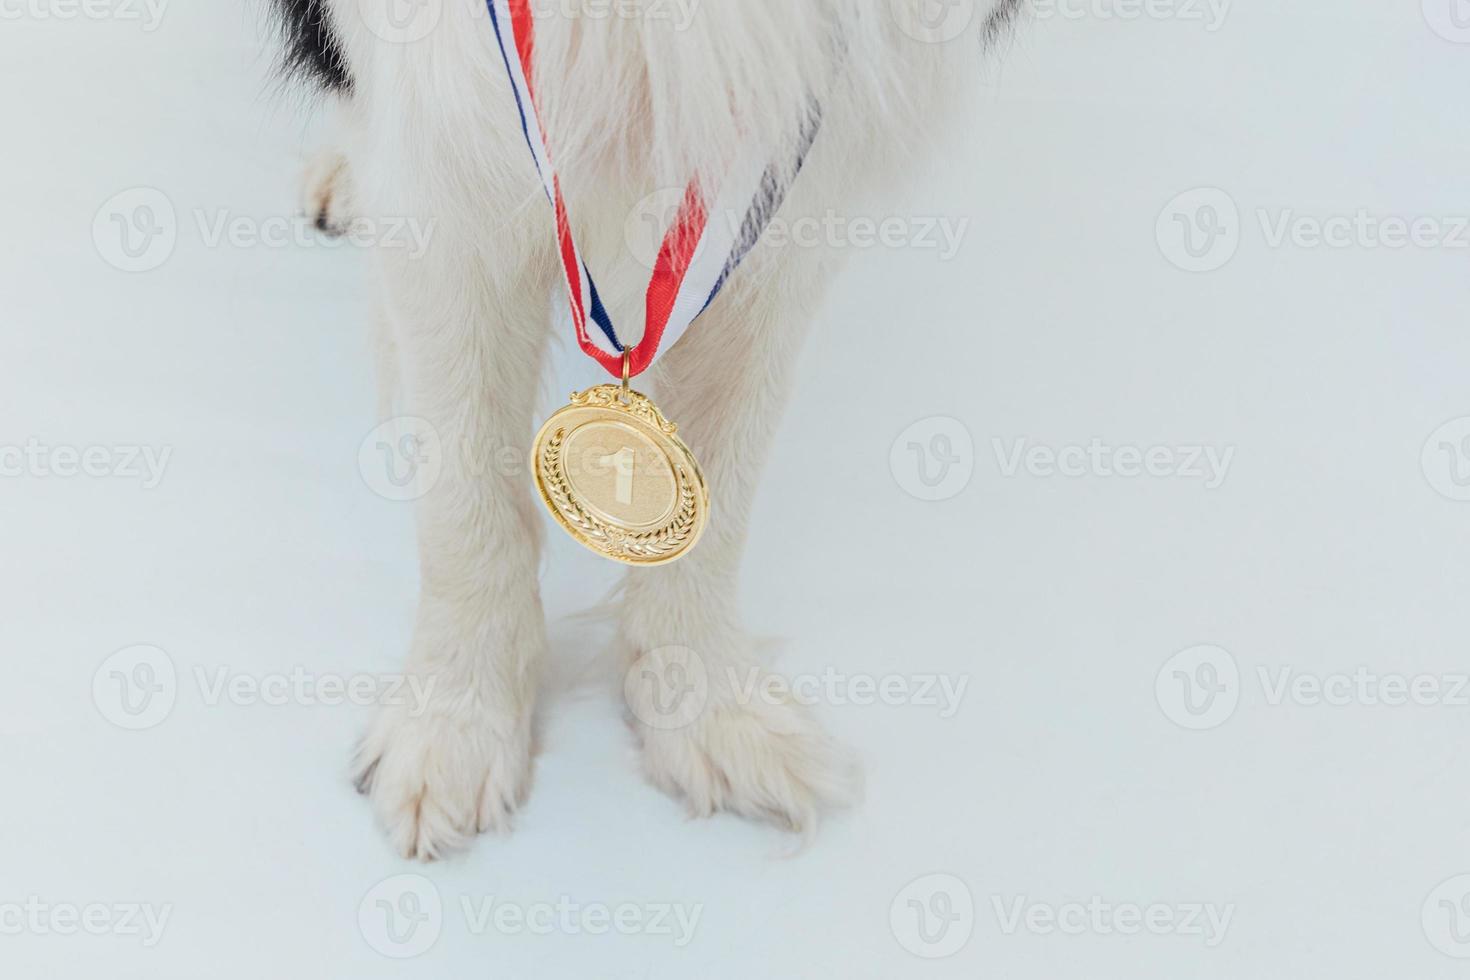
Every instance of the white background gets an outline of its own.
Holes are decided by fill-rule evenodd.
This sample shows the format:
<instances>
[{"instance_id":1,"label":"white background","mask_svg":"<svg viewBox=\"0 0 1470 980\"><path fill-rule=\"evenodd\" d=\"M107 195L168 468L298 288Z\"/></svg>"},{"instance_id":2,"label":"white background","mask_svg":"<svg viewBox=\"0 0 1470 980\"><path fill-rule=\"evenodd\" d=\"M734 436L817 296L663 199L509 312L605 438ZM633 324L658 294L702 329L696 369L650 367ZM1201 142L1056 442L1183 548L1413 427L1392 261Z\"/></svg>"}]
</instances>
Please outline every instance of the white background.
<instances>
[{"instance_id":1,"label":"white background","mask_svg":"<svg viewBox=\"0 0 1470 980\"><path fill-rule=\"evenodd\" d=\"M0 168L0 445L172 447L163 481L19 474L0 478L0 736L0 971L10 977L1162 978L1463 976L1450 916L1470 866L1470 705L1270 703L1279 672L1447 677L1469 671L1470 503L1453 500L1460 449L1421 451L1438 426L1470 415L1467 247L1273 246L1259 217L1454 216L1470 214L1470 45L1446 27L1450 0L1240 5L1215 30L1182 16L1039 18L982 80L987 95L957 147L890 213L971 220L959 254L875 247L857 253L804 358L804 377L758 502L743 602L755 630L784 637L784 672L967 679L968 691L953 718L925 705L823 705L826 723L866 759L869 798L790 860L780 833L725 817L697 823L645 783L598 654L604 628L566 619L614 579L613 569L554 538L544 581L555 646L534 792L513 834L426 869L395 860L344 775L364 708L207 703L196 676L394 671L408 643L416 583L411 508L373 494L356 463L375 405L360 253L318 247L207 247L193 215L289 216L312 125L273 89L258 11L226 3L170 5L160 22L44 18L9 4L0 31L4 132ZM459 899L701 906L695 940L679 949L669 936L472 933ZM1226 479L1005 474L995 445L1085 446L1095 437L1110 445L1235 448ZM1093 900L1233 909L1224 942L1087 927L1080 936L1001 926L1016 899L1053 908ZM111 653L142 643L166 650L179 680L176 704L156 727L123 731L93 702L93 677ZM426 873L445 904L439 939L420 959L385 959L359 927L359 905L381 880ZM119 191L160 189L179 214L177 248L156 271L119 272L93 240L94 216ZM889 451L907 427L937 415L958 419L973 444L969 484L947 501L919 501ZM34 898L49 904L135 903L172 907L163 937L42 935L5 925L4 906ZM1206 643L1234 658L1233 715L1187 731L1169 658ZM1225 192L1228 262L1208 273L1178 269L1171 200L1201 186ZM956 910L943 960L914 938L912 899ZM559 393L591 378L567 352L548 386Z\"/></svg>"}]
</instances>

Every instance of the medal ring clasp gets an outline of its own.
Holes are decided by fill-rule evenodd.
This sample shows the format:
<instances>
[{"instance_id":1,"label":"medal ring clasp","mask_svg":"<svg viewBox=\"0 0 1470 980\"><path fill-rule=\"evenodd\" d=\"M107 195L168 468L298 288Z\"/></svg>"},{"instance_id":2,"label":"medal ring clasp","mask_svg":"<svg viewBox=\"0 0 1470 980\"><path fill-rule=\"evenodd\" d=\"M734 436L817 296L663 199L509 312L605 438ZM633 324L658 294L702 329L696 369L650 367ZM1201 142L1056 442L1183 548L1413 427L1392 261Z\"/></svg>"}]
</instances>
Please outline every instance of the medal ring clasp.
<instances>
[{"instance_id":1,"label":"medal ring clasp","mask_svg":"<svg viewBox=\"0 0 1470 980\"><path fill-rule=\"evenodd\" d=\"M620 401L624 404L630 404L631 351L624 349L622 353L621 382Z\"/></svg>"}]
</instances>

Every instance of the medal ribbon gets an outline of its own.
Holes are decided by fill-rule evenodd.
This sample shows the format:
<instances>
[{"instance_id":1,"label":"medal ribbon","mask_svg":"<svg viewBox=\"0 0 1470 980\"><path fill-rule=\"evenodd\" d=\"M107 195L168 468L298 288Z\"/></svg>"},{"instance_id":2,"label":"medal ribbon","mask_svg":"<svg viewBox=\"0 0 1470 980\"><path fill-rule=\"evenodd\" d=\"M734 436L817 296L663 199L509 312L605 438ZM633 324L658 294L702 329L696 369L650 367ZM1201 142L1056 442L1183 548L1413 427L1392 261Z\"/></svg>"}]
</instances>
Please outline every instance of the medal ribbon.
<instances>
[{"instance_id":1,"label":"medal ribbon","mask_svg":"<svg viewBox=\"0 0 1470 980\"><path fill-rule=\"evenodd\" d=\"M615 377L621 377L626 352L630 377L647 369L663 344L673 345L710 303L755 244L784 199L788 185L777 168L761 158L738 163L728 171L712 201L698 181L688 183L675 219L663 238L646 293L644 335L631 350L619 338L575 241L558 176L552 164L532 82L535 47L532 0L487 0L491 20L518 106L523 133L554 212L556 239L579 346ZM815 111L804 128L795 173L816 136L818 121ZM719 216L744 214L739 227Z\"/></svg>"}]
</instances>

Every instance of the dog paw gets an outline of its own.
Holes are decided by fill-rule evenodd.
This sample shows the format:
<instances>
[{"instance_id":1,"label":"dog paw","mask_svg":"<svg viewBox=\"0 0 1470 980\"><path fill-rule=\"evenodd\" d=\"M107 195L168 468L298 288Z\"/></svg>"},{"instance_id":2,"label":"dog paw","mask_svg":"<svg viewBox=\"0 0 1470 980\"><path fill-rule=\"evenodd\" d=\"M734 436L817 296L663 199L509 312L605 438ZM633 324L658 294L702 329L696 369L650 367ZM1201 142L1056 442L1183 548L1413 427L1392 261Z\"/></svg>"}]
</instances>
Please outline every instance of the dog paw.
<instances>
[{"instance_id":1,"label":"dog paw","mask_svg":"<svg viewBox=\"0 0 1470 980\"><path fill-rule=\"evenodd\" d=\"M809 837L815 833L823 813L855 804L862 795L861 769L847 750L831 740L801 704L760 695L745 699L729 689L700 690L699 683L688 683L689 672L674 664L664 664L665 672L626 685L634 726L642 741L644 769L656 786L685 802L692 816L708 816L722 810L765 821Z\"/></svg>"},{"instance_id":2,"label":"dog paw","mask_svg":"<svg viewBox=\"0 0 1470 980\"><path fill-rule=\"evenodd\" d=\"M306 216L320 232L334 238L345 234L353 218L350 201L350 170L346 157L336 150L323 150L308 160L303 178L303 206Z\"/></svg>"},{"instance_id":3,"label":"dog paw","mask_svg":"<svg viewBox=\"0 0 1470 980\"><path fill-rule=\"evenodd\" d=\"M508 734L486 721L491 709L478 703L459 709L417 713L397 707L383 707L355 754L352 777L360 793L368 797L395 850L405 858L431 861L466 846L478 833L509 831L513 813L524 800L529 786L531 755L530 734L523 725Z\"/></svg>"}]
</instances>

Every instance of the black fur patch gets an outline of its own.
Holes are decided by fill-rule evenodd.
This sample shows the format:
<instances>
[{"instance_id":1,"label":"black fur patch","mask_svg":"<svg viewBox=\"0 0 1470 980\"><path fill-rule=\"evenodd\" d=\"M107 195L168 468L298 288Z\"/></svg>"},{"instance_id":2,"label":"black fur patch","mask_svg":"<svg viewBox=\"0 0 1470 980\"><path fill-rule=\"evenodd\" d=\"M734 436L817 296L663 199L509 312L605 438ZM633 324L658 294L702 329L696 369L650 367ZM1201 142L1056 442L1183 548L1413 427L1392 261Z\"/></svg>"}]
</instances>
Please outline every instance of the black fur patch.
<instances>
[{"instance_id":1,"label":"black fur patch","mask_svg":"<svg viewBox=\"0 0 1470 980\"><path fill-rule=\"evenodd\" d=\"M285 47L281 64L288 75L318 84L331 91L349 93L353 84L346 60L331 24L326 0L274 0Z\"/></svg>"},{"instance_id":2,"label":"black fur patch","mask_svg":"<svg viewBox=\"0 0 1470 980\"><path fill-rule=\"evenodd\" d=\"M985 49L991 49L1003 38L1008 35L1018 19L1023 5L1021 0L1002 0L987 19L982 30L982 43Z\"/></svg>"}]
</instances>

